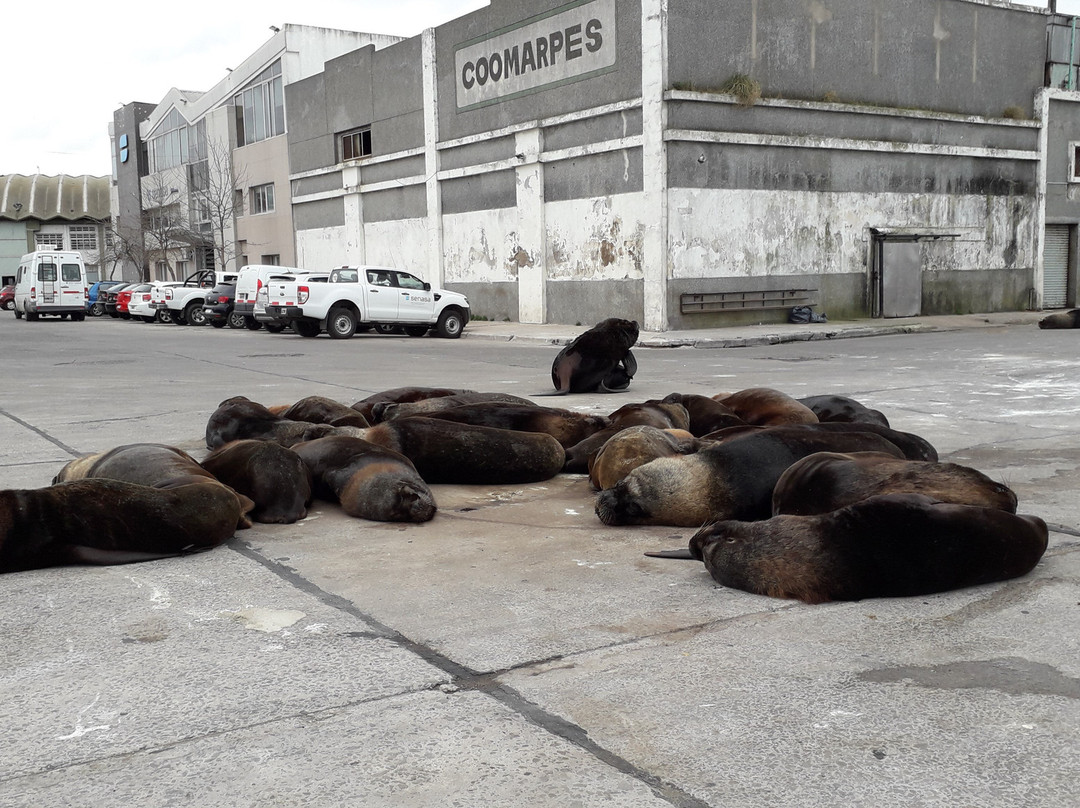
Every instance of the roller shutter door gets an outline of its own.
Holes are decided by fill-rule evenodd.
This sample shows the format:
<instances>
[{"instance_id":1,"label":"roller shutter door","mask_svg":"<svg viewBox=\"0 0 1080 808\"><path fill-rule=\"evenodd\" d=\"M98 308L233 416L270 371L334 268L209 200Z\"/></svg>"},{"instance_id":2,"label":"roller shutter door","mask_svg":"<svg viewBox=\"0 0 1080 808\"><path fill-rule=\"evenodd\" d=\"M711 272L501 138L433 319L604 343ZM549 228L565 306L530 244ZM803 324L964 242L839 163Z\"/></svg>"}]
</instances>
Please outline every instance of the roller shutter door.
<instances>
[{"instance_id":1,"label":"roller shutter door","mask_svg":"<svg viewBox=\"0 0 1080 808\"><path fill-rule=\"evenodd\" d=\"M1047 225L1044 249L1043 305L1044 309L1064 308L1067 304L1067 290L1069 255L1070 225Z\"/></svg>"}]
</instances>

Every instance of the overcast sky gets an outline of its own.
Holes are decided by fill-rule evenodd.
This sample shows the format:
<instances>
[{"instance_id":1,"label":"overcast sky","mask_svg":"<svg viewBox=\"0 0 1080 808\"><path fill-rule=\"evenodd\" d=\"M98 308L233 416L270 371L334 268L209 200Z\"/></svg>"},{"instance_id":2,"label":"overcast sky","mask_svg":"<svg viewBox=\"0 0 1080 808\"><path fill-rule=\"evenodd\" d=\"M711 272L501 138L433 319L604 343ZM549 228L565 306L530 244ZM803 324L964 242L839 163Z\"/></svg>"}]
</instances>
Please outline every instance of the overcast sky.
<instances>
[{"instance_id":1,"label":"overcast sky","mask_svg":"<svg viewBox=\"0 0 1080 808\"><path fill-rule=\"evenodd\" d=\"M486 5L488 0L260 0L256 3L227 0L183 0L173 3L98 4L84 1L60 0L50 3L5 1L2 14L4 41L0 53L5 62L5 79L0 87L0 174L77 174L108 175L112 171L107 130L115 109L131 101L159 102L172 87L196 91L208 90L273 35L268 26L289 23L376 33L410 36ZM1058 0L1061 12L1080 13L1080 0ZM1045 0L1025 0L1025 5L1046 6Z\"/></svg>"}]
</instances>

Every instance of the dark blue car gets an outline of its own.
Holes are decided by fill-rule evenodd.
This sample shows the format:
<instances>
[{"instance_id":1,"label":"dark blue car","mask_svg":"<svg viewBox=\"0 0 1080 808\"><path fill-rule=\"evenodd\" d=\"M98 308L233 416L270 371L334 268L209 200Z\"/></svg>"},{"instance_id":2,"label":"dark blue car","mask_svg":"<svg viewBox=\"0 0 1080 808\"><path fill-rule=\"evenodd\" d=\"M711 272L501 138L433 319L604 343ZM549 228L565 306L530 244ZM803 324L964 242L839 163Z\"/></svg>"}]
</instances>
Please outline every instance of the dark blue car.
<instances>
[{"instance_id":1,"label":"dark blue car","mask_svg":"<svg viewBox=\"0 0 1080 808\"><path fill-rule=\"evenodd\" d=\"M87 313L93 316L102 316L105 312L104 292L110 288L125 285L127 281L121 281L111 280L109 281L100 281L93 284L89 287L88 296L86 305Z\"/></svg>"}]
</instances>

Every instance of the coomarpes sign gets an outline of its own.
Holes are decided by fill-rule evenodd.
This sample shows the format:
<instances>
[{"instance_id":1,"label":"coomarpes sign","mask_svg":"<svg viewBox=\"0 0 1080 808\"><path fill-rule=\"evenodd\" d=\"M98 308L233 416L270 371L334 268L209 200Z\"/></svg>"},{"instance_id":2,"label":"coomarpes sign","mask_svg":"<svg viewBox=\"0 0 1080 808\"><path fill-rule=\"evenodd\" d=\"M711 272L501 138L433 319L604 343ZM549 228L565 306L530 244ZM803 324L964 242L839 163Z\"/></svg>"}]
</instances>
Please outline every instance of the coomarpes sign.
<instances>
[{"instance_id":1,"label":"coomarpes sign","mask_svg":"<svg viewBox=\"0 0 1080 808\"><path fill-rule=\"evenodd\" d=\"M578 80L613 68L616 58L615 0L583 0L529 19L518 25L498 31L487 37L462 44L457 49L455 59L457 78L457 105L459 109L480 106L554 85Z\"/></svg>"}]
</instances>

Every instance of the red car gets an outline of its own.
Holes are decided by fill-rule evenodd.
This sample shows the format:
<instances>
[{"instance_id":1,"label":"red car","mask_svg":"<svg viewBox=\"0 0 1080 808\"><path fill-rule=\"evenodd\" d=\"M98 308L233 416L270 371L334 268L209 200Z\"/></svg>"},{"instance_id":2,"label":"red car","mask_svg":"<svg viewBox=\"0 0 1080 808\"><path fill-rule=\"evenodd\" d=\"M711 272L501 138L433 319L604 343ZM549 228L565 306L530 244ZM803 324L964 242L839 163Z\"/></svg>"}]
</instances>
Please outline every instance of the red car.
<instances>
[{"instance_id":1,"label":"red car","mask_svg":"<svg viewBox=\"0 0 1080 808\"><path fill-rule=\"evenodd\" d=\"M14 309L14 295L15 289L14 285L5 285L0 292L0 307L4 310L10 310Z\"/></svg>"},{"instance_id":2,"label":"red car","mask_svg":"<svg viewBox=\"0 0 1080 808\"><path fill-rule=\"evenodd\" d=\"M131 315L128 310L128 306L133 294L139 294L143 292L150 292L151 284L133 284L126 287L118 293L116 303L116 310L120 317L124 319L130 319Z\"/></svg>"}]
</instances>

